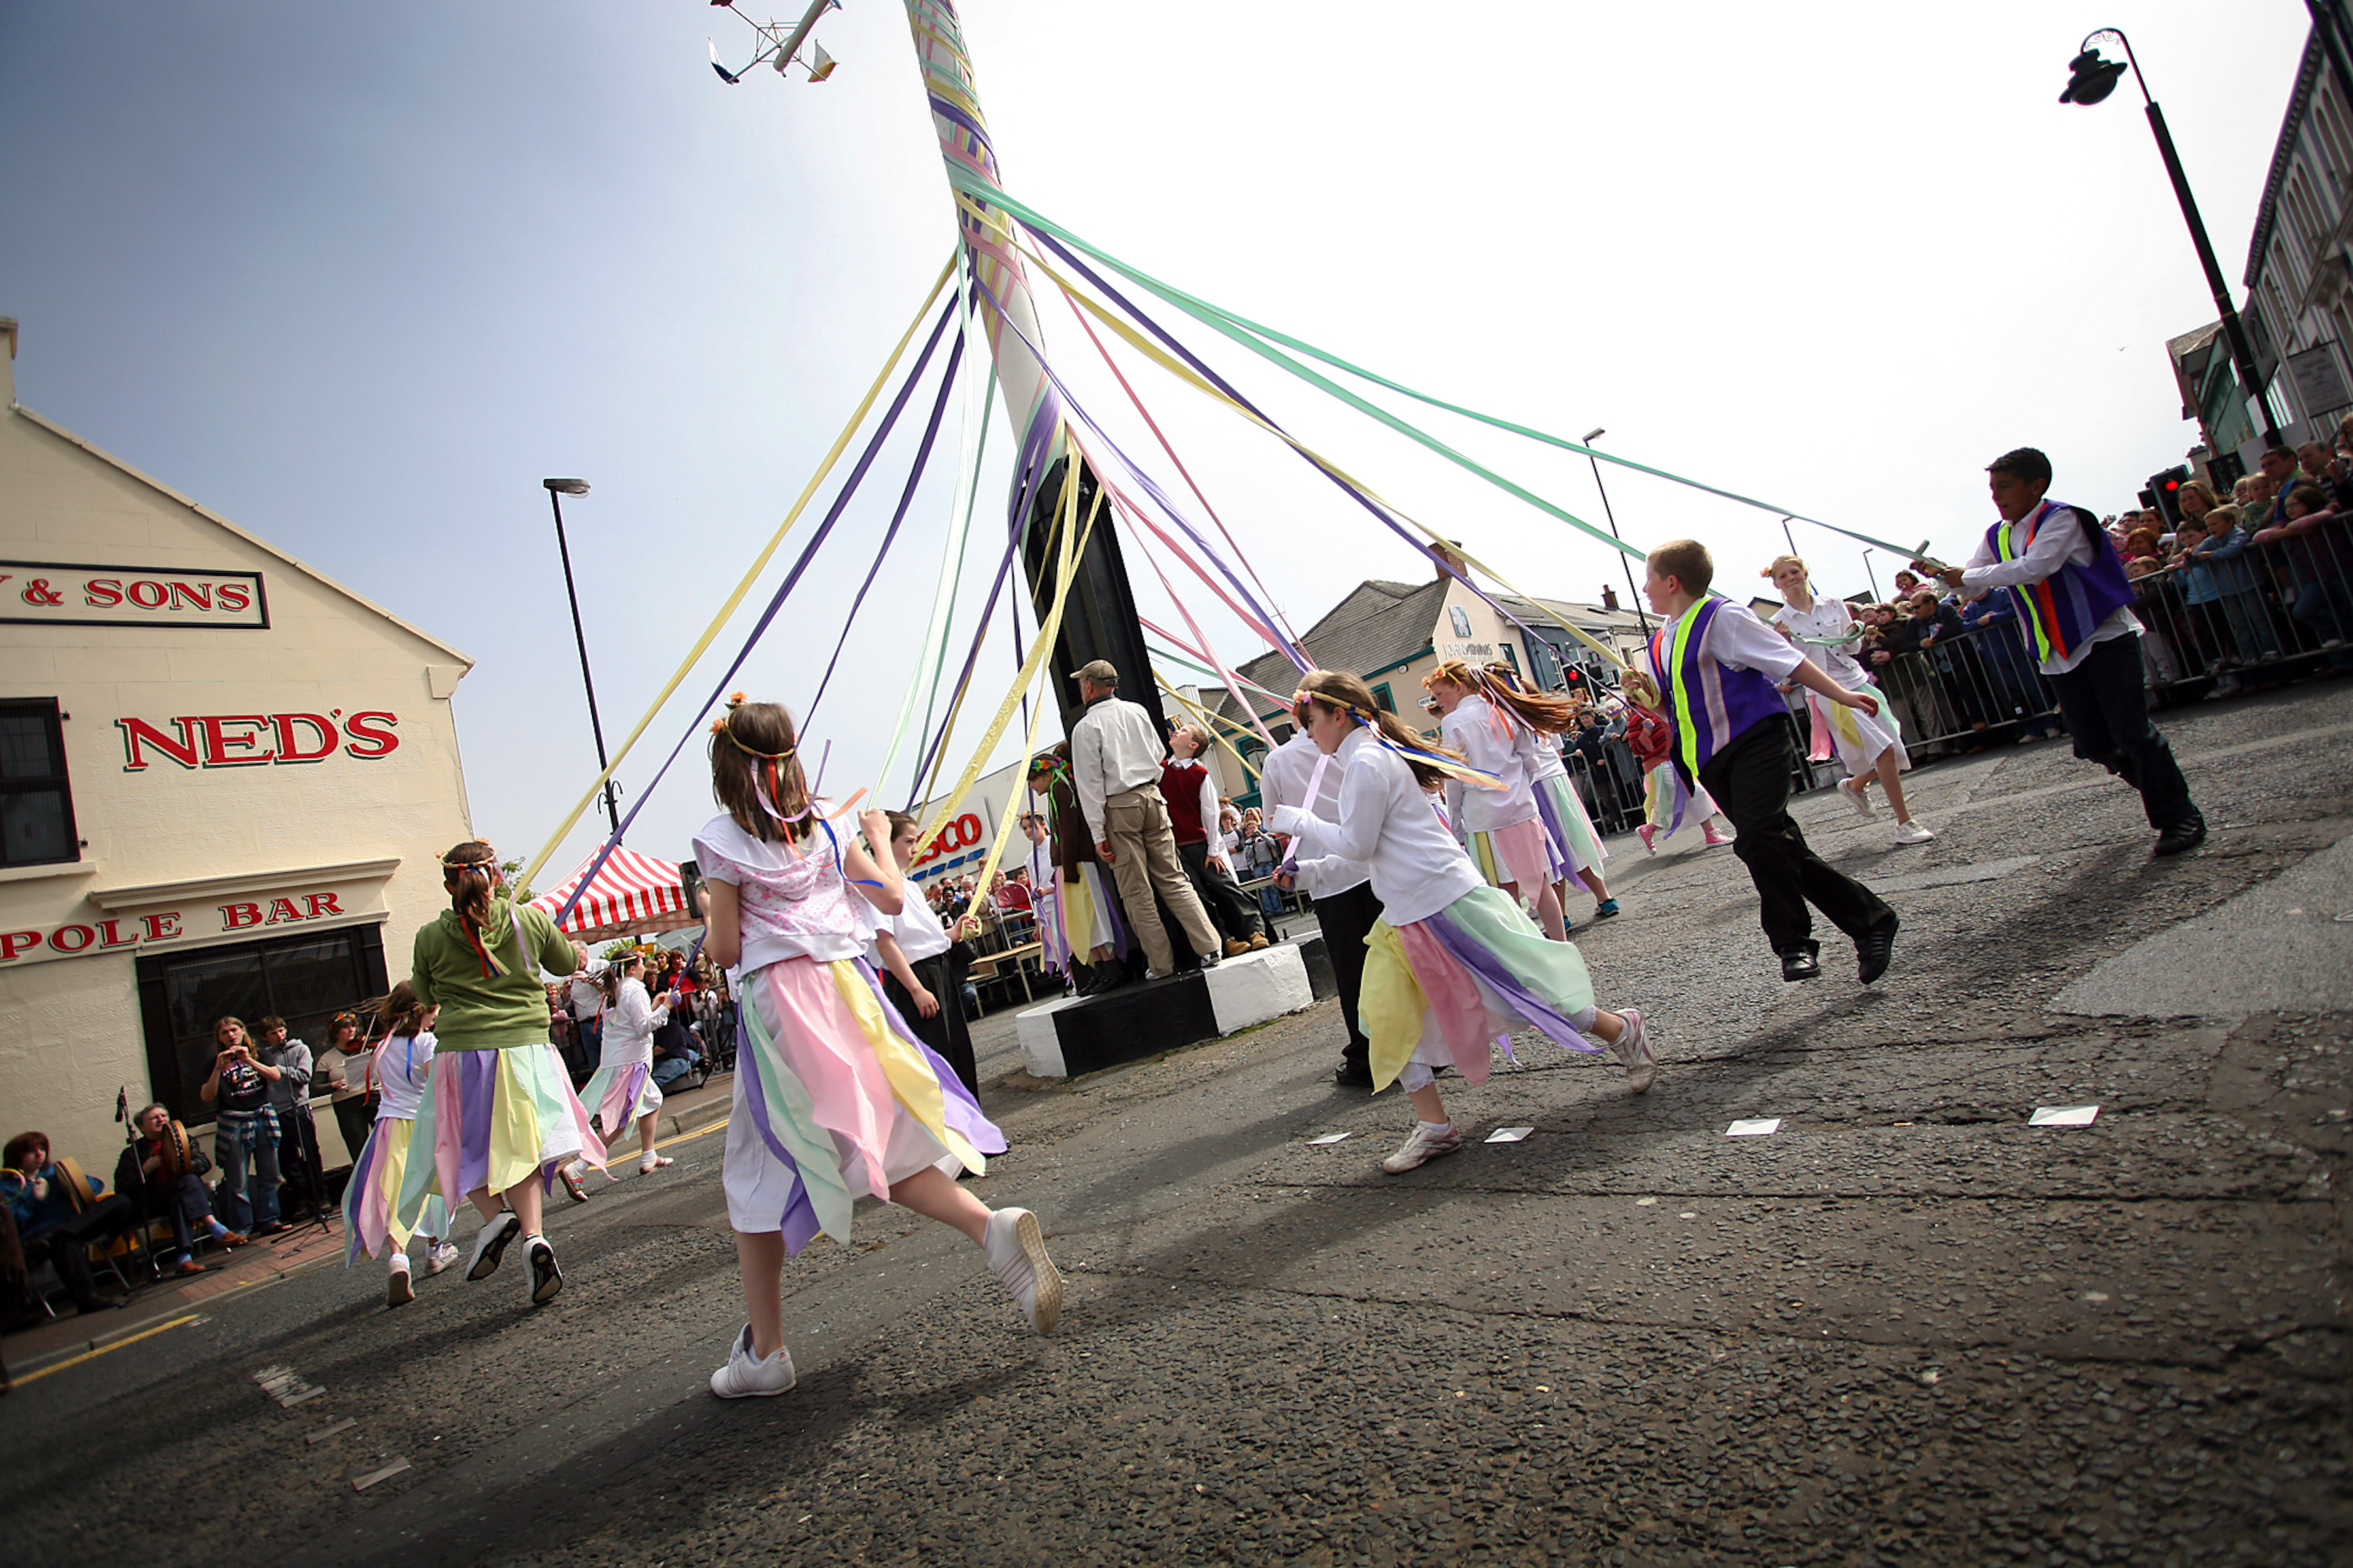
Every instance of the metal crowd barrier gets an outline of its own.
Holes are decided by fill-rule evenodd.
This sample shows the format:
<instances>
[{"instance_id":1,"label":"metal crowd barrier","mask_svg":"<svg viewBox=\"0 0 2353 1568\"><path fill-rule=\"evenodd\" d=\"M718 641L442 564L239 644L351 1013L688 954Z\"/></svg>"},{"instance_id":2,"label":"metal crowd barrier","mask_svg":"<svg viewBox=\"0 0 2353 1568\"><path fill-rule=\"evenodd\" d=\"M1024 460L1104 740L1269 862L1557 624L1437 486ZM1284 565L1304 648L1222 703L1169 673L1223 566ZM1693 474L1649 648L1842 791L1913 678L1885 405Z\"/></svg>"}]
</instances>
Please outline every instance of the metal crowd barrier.
<instances>
[{"instance_id":1,"label":"metal crowd barrier","mask_svg":"<svg viewBox=\"0 0 2353 1568\"><path fill-rule=\"evenodd\" d=\"M2293 679L2323 664L2353 672L2353 519L2329 521L2310 534L2253 543L2137 579L2135 611L2147 631L2140 643L2146 684L2156 704L2182 702ZM2062 731L2055 696L2038 668L2030 634L2005 605L1962 634L1868 668L1901 722L1905 743L1916 760Z\"/></svg>"}]
</instances>

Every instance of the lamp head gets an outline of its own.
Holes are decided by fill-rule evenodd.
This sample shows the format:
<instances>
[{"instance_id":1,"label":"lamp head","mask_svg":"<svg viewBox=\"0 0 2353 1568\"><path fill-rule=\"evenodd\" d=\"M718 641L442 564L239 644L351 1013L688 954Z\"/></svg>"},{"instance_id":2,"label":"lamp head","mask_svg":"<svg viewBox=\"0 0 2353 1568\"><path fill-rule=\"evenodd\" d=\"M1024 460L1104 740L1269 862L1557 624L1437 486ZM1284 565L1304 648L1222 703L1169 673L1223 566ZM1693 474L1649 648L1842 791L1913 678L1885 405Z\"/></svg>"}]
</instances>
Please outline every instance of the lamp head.
<instances>
[{"instance_id":1,"label":"lamp head","mask_svg":"<svg viewBox=\"0 0 2353 1568\"><path fill-rule=\"evenodd\" d=\"M1582 444L1589 445L1607 432L1604 427L1597 427L1584 435Z\"/></svg>"},{"instance_id":2,"label":"lamp head","mask_svg":"<svg viewBox=\"0 0 2353 1568\"><path fill-rule=\"evenodd\" d=\"M2071 79L2058 101L2087 106L2099 103L2111 95L2126 67L2125 62L2105 60L2096 49L2085 48L2070 62Z\"/></svg>"},{"instance_id":3,"label":"lamp head","mask_svg":"<svg viewBox=\"0 0 2353 1568\"><path fill-rule=\"evenodd\" d=\"M549 478L543 480L543 487L551 491L575 496L583 496L589 492L590 487L586 481L575 478Z\"/></svg>"}]
</instances>

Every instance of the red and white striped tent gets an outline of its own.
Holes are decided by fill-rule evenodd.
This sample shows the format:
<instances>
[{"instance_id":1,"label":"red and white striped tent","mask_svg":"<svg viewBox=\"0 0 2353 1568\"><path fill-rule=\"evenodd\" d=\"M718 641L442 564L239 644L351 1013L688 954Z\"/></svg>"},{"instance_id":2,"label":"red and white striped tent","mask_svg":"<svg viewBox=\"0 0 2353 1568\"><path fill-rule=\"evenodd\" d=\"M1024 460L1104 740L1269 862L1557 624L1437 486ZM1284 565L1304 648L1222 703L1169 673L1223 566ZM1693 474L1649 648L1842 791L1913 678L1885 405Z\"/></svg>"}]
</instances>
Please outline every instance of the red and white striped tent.
<instances>
[{"instance_id":1,"label":"red and white striped tent","mask_svg":"<svg viewBox=\"0 0 2353 1568\"><path fill-rule=\"evenodd\" d=\"M685 910L680 864L617 847L560 928L585 943L628 936L655 934L700 923ZM533 906L554 917L596 858L593 852L554 889L530 901Z\"/></svg>"}]
</instances>

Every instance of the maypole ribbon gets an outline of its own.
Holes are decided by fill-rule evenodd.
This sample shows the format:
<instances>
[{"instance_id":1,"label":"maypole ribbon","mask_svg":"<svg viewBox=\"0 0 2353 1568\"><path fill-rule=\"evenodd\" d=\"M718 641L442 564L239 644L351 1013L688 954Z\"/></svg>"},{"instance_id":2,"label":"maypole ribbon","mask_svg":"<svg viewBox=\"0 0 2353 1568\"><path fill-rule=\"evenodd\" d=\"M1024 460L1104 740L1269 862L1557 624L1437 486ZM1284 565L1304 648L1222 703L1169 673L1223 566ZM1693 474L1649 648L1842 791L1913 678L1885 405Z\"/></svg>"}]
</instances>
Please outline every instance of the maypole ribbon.
<instances>
[{"instance_id":1,"label":"maypole ribbon","mask_svg":"<svg viewBox=\"0 0 2353 1568\"><path fill-rule=\"evenodd\" d=\"M1260 778L1261 770L1255 765L1219 731L1220 724L1246 736L1250 731L1233 721L1206 709L1184 696L1180 690L1170 683L1155 669L1153 678L1165 694L1175 699L1182 707L1203 721L1214 742L1227 751L1253 780Z\"/></svg>"},{"instance_id":2,"label":"maypole ribbon","mask_svg":"<svg viewBox=\"0 0 2353 1568\"><path fill-rule=\"evenodd\" d=\"M890 356L788 512L682 661L604 769L522 873L521 882L528 886L571 831L738 607L860 427L955 269L953 255L934 281Z\"/></svg>"},{"instance_id":3,"label":"maypole ribbon","mask_svg":"<svg viewBox=\"0 0 2353 1568\"><path fill-rule=\"evenodd\" d=\"M1085 241L994 186L980 191L981 181L967 172L962 179L952 170L951 182L1093 257L1197 318L1368 413L1485 477L1493 478L1465 458L1299 367L1226 329L1228 325L1292 349L1347 374L1426 405L1538 442L1796 521L1803 521L1893 552L1905 552L1910 547L1891 544L1798 511L1446 401L1389 379L1293 337L1157 280ZM1582 521L1538 502L1603 542L1630 554L1643 553Z\"/></svg>"},{"instance_id":4,"label":"maypole ribbon","mask_svg":"<svg viewBox=\"0 0 2353 1568\"><path fill-rule=\"evenodd\" d=\"M928 842L953 815L977 782L1021 699L1051 655L1075 576L1072 563L1081 557L1103 505L1103 492L1099 489L1074 548L1071 534L1077 518L1078 464L1065 464L1061 504L1060 575L1050 614L1040 621L1030 653L953 792L921 829L918 843Z\"/></svg>"},{"instance_id":5,"label":"maypole ribbon","mask_svg":"<svg viewBox=\"0 0 2353 1568\"><path fill-rule=\"evenodd\" d=\"M1533 632L1526 623L1465 575L1452 567L1430 547L1413 541L1398 520L1409 524L1436 544L1460 553L1467 564L1474 565L1504 585L1510 593L1528 602L1575 638L1622 668L1625 662L1616 650L1580 629L1547 604L1518 588L1494 569L1461 550L1460 546L1377 495L1334 463L1298 440L1218 378L1208 373L1188 353L1185 356L1193 368L1187 368L1154 345L1145 341L1134 331L1078 290L1042 258L1023 246L1022 250L1047 273L1066 294L1121 335L1124 340L1170 374L1215 401L1221 402L1288 445L1388 527L1411 542L1450 575L1454 576L1502 616L1525 632ZM1302 653L1282 645L1279 638L1270 637L1302 671L1313 667ZM1138 474L1138 478L1158 497L1158 493L1147 476ZM1063 388L1063 395L1083 417L1084 412ZM1196 542L1214 559L1214 552L1194 533ZM1151 329L1166 342L1175 342L1155 326ZM1138 312L1138 319L1152 324ZM1261 353L1270 352L1261 347ZM1133 312L1133 304L1126 306Z\"/></svg>"},{"instance_id":6,"label":"maypole ribbon","mask_svg":"<svg viewBox=\"0 0 2353 1568\"><path fill-rule=\"evenodd\" d=\"M891 433L936 349L954 313L944 311L911 372L898 391L826 514L766 605L697 716L597 852L575 889L555 917L559 926L582 897L688 742L702 729L702 714L717 706L839 521ZM543 861L553 847L542 851Z\"/></svg>"},{"instance_id":7,"label":"maypole ribbon","mask_svg":"<svg viewBox=\"0 0 2353 1568\"><path fill-rule=\"evenodd\" d=\"M1398 520L1422 533L1429 541L1461 556L1466 564L1486 574L1512 595L1533 605L1571 636L1620 668L1625 668L1625 659L1613 648L1574 625L1548 604L1519 588L1502 574L1385 499L1237 396L1180 363L1083 295L1040 257L1027 253L1065 292L1173 376L1231 409L1286 444L1374 511L1387 524L1403 534ZM1526 632L1533 629L1465 575L1453 570L1434 550L1417 545L1511 623ZM1310 667L1295 654L1292 656L1303 669Z\"/></svg>"},{"instance_id":8,"label":"maypole ribbon","mask_svg":"<svg viewBox=\"0 0 2353 1568\"><path fill-rule=\"evenodd\" d=\"M914 672L909 683L878 780L885 790L913 721L917 692L925 693L924 734L929 732L932 706L944 668L955 598L976 515L979 471L986 452L988 417L995 405L996 382L976 353L967 359L958 481L930 616ZM968 286L960 283L958 293L965 344L974 342L975 325ZM968 265L960 246L957 254L959 268Z\"/></svg>"}]
</instances>

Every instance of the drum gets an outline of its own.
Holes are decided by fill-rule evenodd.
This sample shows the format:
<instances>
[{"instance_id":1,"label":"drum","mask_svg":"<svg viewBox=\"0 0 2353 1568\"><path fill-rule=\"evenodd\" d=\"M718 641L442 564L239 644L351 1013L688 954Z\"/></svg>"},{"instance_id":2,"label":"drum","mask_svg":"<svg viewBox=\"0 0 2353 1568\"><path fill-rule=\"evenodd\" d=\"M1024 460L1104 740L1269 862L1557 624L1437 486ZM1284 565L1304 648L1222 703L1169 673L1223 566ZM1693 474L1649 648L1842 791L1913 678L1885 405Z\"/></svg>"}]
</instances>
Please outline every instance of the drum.
<instances>
[{"instance_id":1,"label":"drum","mask_svg":"<svg viewBox=\"0 0 2353 1568\"><path fill-rule=\"evenodd\" d=\"M174 1182L194 1171L195 1157L195 1146L183 1123L174 1119L166 1123L161 1133L158 1151L159 1163L155 1180L158 1184Z\"/></svg>"},{"instance_id":2,"label":"drum","mask_svg":"<svg viewBox=\"0 0 2353 1568\"><path fill-rule=\"evenodd\" d=\"M55 1158L55 1166L64 1184L73 1210L78 1213L89 1211L100 1201L100 1194L95 1185L74 1159L68 1155Z\"/></svg>"}]
</instances>

